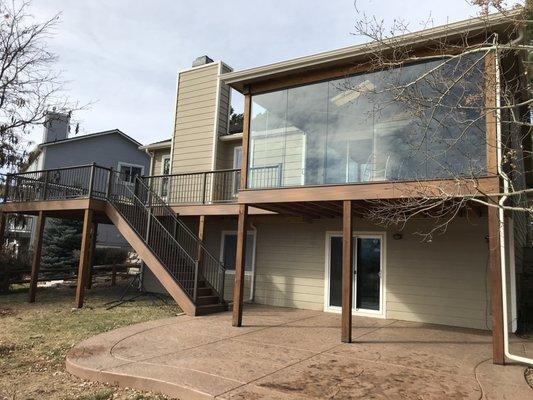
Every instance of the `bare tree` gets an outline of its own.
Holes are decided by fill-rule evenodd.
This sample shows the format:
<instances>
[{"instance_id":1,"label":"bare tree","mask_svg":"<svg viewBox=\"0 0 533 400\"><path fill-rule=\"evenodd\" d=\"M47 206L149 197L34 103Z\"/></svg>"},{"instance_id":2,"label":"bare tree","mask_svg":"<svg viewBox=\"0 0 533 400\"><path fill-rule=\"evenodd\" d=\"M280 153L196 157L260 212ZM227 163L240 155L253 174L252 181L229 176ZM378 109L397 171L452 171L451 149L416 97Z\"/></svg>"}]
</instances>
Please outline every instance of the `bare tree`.
<instances>
[{"instance_id":1,"label":"bare tree","mask_svg":"<svg viewBox=\"0 0 533 400\"><path fill-rule=\"evenodd\" d=\"M0 169L15 170L27 155L26 135L37 125L42 124L47 110L54 109L63 111L69 108L65 99L61 94L63 84L54 68L57 58L55 54L49 50L47 43L52 36L59 20L59 14L43 22L36 22L30 11L30 1L8 1L0 0Z\"/></svg>"},{"instance_id":2,"label":"bare tree","mask_svg":"<svg viewBox=\"0 0 533 400\"><path fill-rule=\"evenodd\" d=\"M365 212L367 217L385 226L404 226L410 219L422 216L433 218L435 223L420 235L430 241L433 234L445 231L449 223L459 214L482 207L498 207L510 212L531 215L533 211L527 200L527 194L533 192L526 184L526 176L530 171L532 126L531 122L532 88L527 69L526 57L533 49L533 37L529 37L533 15L533 1L528 0L525 5L512 7L499 0L475 0L471 2L480 8L476 31L450 32L449 36L432 39L411 32L406 21L395 20L390 28L383 21L358 12L354 33L368 39L366 68L377 72L371 82L348 78L342 81L343 91L359 101L364 96L370 119L392 122L405 127L399 135L389 135L392 156L375 163L374 168L386 168L385 179L404 182L395 186L400 193L397 199L371 201ZM499 177L503 188L486 192L480 183L485 177ZM488 12L497 10L500 29L494 30L495 15ZM426 52L421 53L415 42L423 40ZM431 183L431 179L445 179L447 183L436 185ZM490 153L500 155L491 162ZM488 132L491 123L495 132Z\"/></svg>"}]
</instances>

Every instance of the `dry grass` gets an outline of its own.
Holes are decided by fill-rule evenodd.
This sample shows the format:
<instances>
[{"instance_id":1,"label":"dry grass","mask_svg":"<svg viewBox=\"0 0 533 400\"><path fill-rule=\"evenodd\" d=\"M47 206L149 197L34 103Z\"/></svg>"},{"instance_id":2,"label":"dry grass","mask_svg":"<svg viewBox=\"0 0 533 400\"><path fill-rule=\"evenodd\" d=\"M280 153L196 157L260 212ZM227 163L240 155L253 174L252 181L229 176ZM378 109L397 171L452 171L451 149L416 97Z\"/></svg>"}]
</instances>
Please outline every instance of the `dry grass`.
<instances>
[{"instance_id":1,"label":"dry grass","mask_svg":"<svg viewBox=\"0 0 533 400\"><path fill-rule=\"evenodd\" d=\"M140 322L173 316L181 311L171 300L166 304L162 301L145 296L135 301L106 311L105 303L117 299L125 288L125 282L120 280L118 285L112 289L108 283L97 283L87 294L85 307L80 310L72 309L75 295L74 286L64 285L51 288L39 288L36 304L27 304L27 289L22 287L0 297L0 400L41 399L72 399L95 400L118 399L164 399L164 396L127 389L122 389L99 383L84 381L69 374L64 367L65 357L70 348L79 342L96 334Z\"/></svg>"}]
</instances>

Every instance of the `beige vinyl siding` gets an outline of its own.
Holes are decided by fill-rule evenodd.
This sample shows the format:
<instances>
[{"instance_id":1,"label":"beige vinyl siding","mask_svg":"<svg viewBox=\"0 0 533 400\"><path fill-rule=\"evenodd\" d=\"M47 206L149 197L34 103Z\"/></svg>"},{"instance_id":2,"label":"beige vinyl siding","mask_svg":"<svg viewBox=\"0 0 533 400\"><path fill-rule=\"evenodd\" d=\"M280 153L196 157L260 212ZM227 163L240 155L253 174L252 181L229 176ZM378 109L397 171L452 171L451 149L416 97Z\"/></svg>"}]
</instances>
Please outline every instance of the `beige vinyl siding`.
<instances>
[{"instance_id":1,"label":"beige vinyl siding","mask_svg":"<svg viewBox=\"0 0 533 400\"><path fill-rule=\"evenodd\" d=\"M152 168L151 175L160 175L162 172L162 165L163 157L168 156L170 156L170 147L165 149L161 149L153 151L153 155Z\"/></svg>"},{"instance_id":2,"label":"beige vinyl siding","mask_svg":"<svg viewBox=\"0 0 533 400\"><path fill-rule=\"evenodd\" d=\"M446 235L435 237L431 243L421 243L420 238L410 233L423 228L425 222L419 221L408 226L401 240L392 239L393 231L386 232L385 243L386 270L385 274L386 294L385 312L387 318L443 324L484 329L490 326L487 278L487 245L484 238L487 233L487 219L479 219L470 224L463 218L454 222ZM341 231L341 220L326 220L310 223L260 222L258 228L255 291L255 301L264 304L320 310L324 309L325 266L326 258L325 247L326 231ZM356 231L379 231L383 229L372 226L367 222L356 220Z\"/></svg>"},{"instance_id":3,"label":"beige vinyl siding","mask_svg":"<svg viewBox=\"0 0 533 400\"><path fill-rule=\"evenodd\" d=\"M423 230L428 221L419 220L409 224L403 232L400 240L393 240L394 229L386 231L360 219L355 220L355 232L380 232L384 235L385 281L385 318L485 329L490 329L490 286L488 280L488 250L485 238L487 234L487 219L472 217L468 218L459 218L450 225L445 235L436 235L430 243L423 243L413 232ZM254 303L317 310L324 310L326 258L326 232L340 232L342 227L341 219L323 219L310 222L276 216L265 218L251 217L252 224L257 227L254 290ZM216 257L220 257L221 235L222 230L235 231L237 222L235 218L208 217L206 221L205 241L209 249ZM225 298L232 299L234 275L227 273ZM252 277L247 275L245 281L245 300L250 296ZM197 219L192 219L190 225L193 230L197 230Z\"/></svg>"},{"instance_id":4,"label":"beige vinyl siding","mask_svg":"<svg viewBox=\"0 0 533 400\"><path fill-rule=\"evenodd\" d=\"M219 63L213 63L206 66L199 67L181 72L179 78L175 130L174 135L173 148L172 173L181 173L211 170L213 157L215 118L217 103Z\"/></svg>"},{"instance_id":5,"label":"beige vinyl siding","mask_svg":"<svg viewBox=\"0 0 533 400\"><path fill-rule=\"evenodd\" d=\"M387 317L398 319L486 329L490 326L487 274L488 270L488 251L485 239L487 232L487 220L483 218L475 220L471 225L462 217L450 225L446 234L435 236L431 243L421 243L419 237L409 234L423 228L424 222L409 225L402 240L389 240L387 251Z\"/></svg>"},{"instance_id":6,"label":"beige vinyl siding","mask_svg":"<svg viewBox=\"0 0 533 400\"><path fill-rule=\"evenodd\" d=\"M230 96L230 86L221 83L219 93L219 104L218 117L217 138L227 133L231 101ZM227 143L217 139L218 140L216 152L216 158L215 169L225 169L232 168L233 154L231 154L231 158L228 157L228 147L233 147ZM222 73L226 73L231 72L231 69L227 66L223 64L222 67Z\"/></svg>"},{"instance_id":7,"label":"beige vinyl siding","mask_svg":"<svg viewBox=\"0 0 533 400\"><path fill-rule=\"evenodd\" d=\"M242 147L242 143L239 139L234 141L219 141L217 155L218 153L218 169L233 169L234 153L236 147Z\"/></svg>"}]
</instances>

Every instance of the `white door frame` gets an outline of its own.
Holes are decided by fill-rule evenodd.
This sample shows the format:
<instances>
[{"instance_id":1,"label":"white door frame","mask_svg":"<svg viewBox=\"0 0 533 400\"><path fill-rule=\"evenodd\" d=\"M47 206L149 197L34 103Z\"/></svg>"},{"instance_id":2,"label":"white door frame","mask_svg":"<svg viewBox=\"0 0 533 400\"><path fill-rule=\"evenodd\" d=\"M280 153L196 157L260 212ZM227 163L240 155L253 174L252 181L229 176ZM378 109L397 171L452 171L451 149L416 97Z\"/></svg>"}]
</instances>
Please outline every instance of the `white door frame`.
<instances>
[{"instance_id":1,"label":"white door frame","mask_svg":"<svg viewBox=\"0 0 533 400\"><path fill-rule=\"evenodd\" d=\"M380 318L386 318L386 232L380 231L352 231L352 238L356 237L371 238L377 238L381 239L381 273L380 296L380 310L375 311L370 310L355 309L356 287L354 278L353 302L352 315L356 315ZM324 311L327 312L341 313L342 307L332 306L329 305L330 291L330 244L332 237L342 237L342 231L327 231L325 243L325 273L324 286ZM354 263L356 258L354 254ZM356 250L354 245L354 253Z\"/></svg>"},{"instance_id":2,"label":"white door frame","mask_svg":"<svg viewBox=\"0 0 533 400\"><path fill-rule=\"evenodd\" d=\"M254 292L255 276L256 250L257 236L255 230L247 230L247 235L251 234L253 238L252 253L252 271L244 271L246 276L250 276L250 285L251 283L250 291L250 295L247 301L253 301ZM239 233L235 230L223 230L221 233L220 246L219 259L221 263L223 263L224 257L225 240L227 235L236 235ZM227 270L224 272L228 275L235 275L235 270Z\"/></svg>"}]
</instances>

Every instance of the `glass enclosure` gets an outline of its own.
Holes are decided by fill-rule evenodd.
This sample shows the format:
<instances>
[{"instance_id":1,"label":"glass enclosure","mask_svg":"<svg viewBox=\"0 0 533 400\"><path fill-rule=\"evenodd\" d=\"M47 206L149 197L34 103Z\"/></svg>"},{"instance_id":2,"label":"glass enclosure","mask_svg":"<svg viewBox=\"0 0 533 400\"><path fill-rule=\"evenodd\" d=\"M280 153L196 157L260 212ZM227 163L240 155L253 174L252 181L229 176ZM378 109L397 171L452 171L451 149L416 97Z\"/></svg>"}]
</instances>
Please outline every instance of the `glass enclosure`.
<instances>
[{"instance_id":1,"label":"glass enclosure","mask_svg":"<svg viewBox=\"0 0 533 400\"><path fill-rule=\"evenodd\" d=\"M252 96L248 188L258 188L426 179L485 175L486 153L484 106L484 60L479 55L449 60L435 60L394 69L351 76Z\"/></svg>"}]
</instances>

